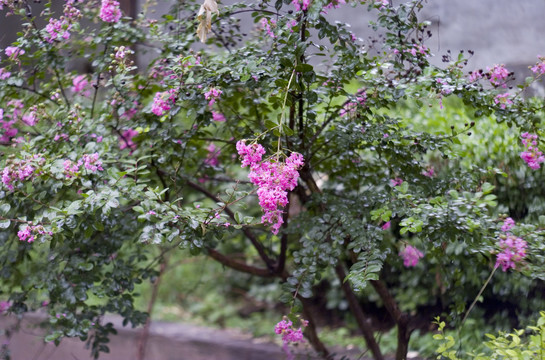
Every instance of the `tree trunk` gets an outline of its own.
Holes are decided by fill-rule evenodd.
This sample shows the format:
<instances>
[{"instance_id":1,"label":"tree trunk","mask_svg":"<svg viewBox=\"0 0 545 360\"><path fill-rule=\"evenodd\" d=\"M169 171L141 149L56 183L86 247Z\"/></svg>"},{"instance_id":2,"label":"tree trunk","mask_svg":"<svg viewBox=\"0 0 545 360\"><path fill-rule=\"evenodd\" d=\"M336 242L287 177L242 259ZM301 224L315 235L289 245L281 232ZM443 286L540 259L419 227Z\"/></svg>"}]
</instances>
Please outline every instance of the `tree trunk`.
<instances>
[{"instance_id":1,"label":"tree trunk","mask_svg":"<svg viewBox=\"0 0 545 360\"><path fill-rule=\"evenodd\" d=\"M384 360L384 359L379 346L374 337L373 331L370 327L370 321L364 313L355 294L352 289L349 282L345 281L346 275L344 268L341 264L336 264L335 270L340 281L351 311L355 317L359 327L362 332L368 348L372 353L375 360Z\"/></svg>"}]
</instances>

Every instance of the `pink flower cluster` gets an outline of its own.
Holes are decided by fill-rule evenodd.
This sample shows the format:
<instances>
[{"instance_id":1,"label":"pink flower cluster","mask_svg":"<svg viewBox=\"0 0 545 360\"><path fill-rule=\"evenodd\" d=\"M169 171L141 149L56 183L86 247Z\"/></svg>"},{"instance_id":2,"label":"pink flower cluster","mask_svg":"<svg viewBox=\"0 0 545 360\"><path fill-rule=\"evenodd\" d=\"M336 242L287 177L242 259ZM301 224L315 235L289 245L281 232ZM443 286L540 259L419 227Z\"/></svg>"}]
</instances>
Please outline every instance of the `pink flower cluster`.
<instances>
[{"instance_id":1,"label":"pink flower cluster","mask_svg":"<svg viewBox=\"0 0 545 360\"><path fill-rule=\"evenodd\" d=\"M359 89L356 94L356 96L355 100L350 101L346 103L342 109L340 110L339 114L341 117L344 116L349 115L351 116L357 111L358 107L361 107L365 105L367 98L367 97L366 93L364 89Z\"/></svg>"},{"instance_id":2,"label":"pink flower cluster","mask_svg":"<svg viewBox=\"0 0 545 360\"><path fill-rule=\"evenodd\" d=\"M515 223L513 219L509 217L505 219L503 224L500 231L507 232L512 229L515 225Z\"/></svg>"},{"instance_id":3,"label":"pink flower cluster","mask_svg":"<svg viewBox=\"0 0 545 360\"><path fill-rule=\"evenodd\" d=\"M265 31L267 34L269 36L274 39L274 38L278 37L273 33L272 28L275 27L276 27L276 20L273 19L261 18L260 22L261 30Z\"/></svg>"},{"instance_id":4,"label":"pink flower cluster","mask_svg":"<svg viewBox=\"0 0 545 360\"><path fill-rule=\"evenodd\" d=\"M527 243L523 240L514 236L510 235L504 240L500 240L499 245L502 250L497 256L495 267L501 266L504 272L511 268L515 269L516 263L520 262L524 259L526 255L526 251Z\"/></svg>"},{"instance_id":5,"label":"pink flower cluster","mask_svg":"<svg viewBox=\"0 0 545 360\"><path fill-rule=\"evenodd\" d=\"M221 122L225 122L226 120L225 116L221 113L213 111L212 112L212 118L214 121Z\"/></svg>"},{"instance_id":6,"label":"pink flower cluster","mask_svg":"<svg viewBox=\"0 0 545 360\"><path fill-rule=\"evenodd\" d=\"M54 234L50 231L46 231L42 225L38 225L34 226L32 225L28 225L30 226L26 226L23 230L18 231L17 235L18 235L20 241L31 243L35 241L35 235L47 235L51 236Z\"/></svg>"},{"instance_id":7,"label":"pink flower cluster","mask_svg":"<svg viewBox=\"0 0 545 360\"><path fill-rule=\"evenodd\" d=\"M530 134L526 132L521 135L523 144L525 148L525 151L521 152L520 157L527 163L529 167L535 170L540 169L540 164L544 162L545 158L542 153L537 147L537 138L538 138L536 134Z\"/></svg>"},{"instance_id":8,"label":"pink flower cluster","mask_svg":"<svg viewBox=\"0 0 545 360\"><path fill-rule=\"evenodd\" d=\"M48 43L52 43L56 40L60 40L61 38L65 40L69 39L70 35L69 31L72 26L65 18L59 19L50 18L48 24L45 29L48 34L43 37Z\"/></svg>"},{"instance_id":9,"label":"pink flower cluster","mask_svg":"<svg viewBox=\"0 0 545 360\"><path fill-rule=\"evenodd\" d=\"M302 155L294 152L283 163L279 161L262 161L262 157L265 152L264 148L260 144L254 143L250 145L246 145L244 141L238 141L236 145L237 150L242 160L242 167L249 166L251 170L248 177L253 184L259 187L257 193L259 199L259 203L264 212L262 219L263 224L268 223L272 225L272 233L276 235L283 223L283 211L278 208L280 206L285 206L289 203L288 196L288 191L292 190L296 187L299 176L298 169L304 165L304 160Z\"/></svg>"},{"instance_id":10,"label":"pink flower cluster","mask_svg":"<svg viewBox=\"0 0 545 360\"><path fill-rule=\"evenodd\" d=\"M540 55L539 54L538 59L541 61L535 65L536 66L531 67L531 71L536 75L541 75L545 74L545 57Z\"/></svg>"},{"instance_id":11,"label":"pink flower cluster","mask_svg":"<svg viewBox=\"0 0 545 360\"><path fill-rule=\"evenodd\" d=\"M282 341L286 343L294 342L293 343L301 342L304 340L303 335L302 328L294 329L292 321L284 319L277 323L274 330L277 335L282 335ZM305 325L309 323L303 320Z\"/></svg>"},{"instance_id":12,"label":"pink flower cluster","mask_svg":"<svg viewBox=\"0 0 545 360\"><path fill-rule=\"evenodd\" d=\"M86 90L86 86L87 87L89 83L87 79L87 75L83 74L74 77L72 81L73 86L71 88L72 91L77 94L80 94L86 97L90 95L90 94L89 90Z\"/></svg>"},{"instance_id":13,"label":"pink flower cluster","mask_svg":"<svg viewBox=\"0 0 545 360\"><path fill-rule=\"evenodd\" d=\"M161 92L157 92L154 98L154 101L152 105L151 110L155 115L159 116L163 116L166 112L170 110L172 106L175 102L176 95L174 89L170 89L172 90Z\"/></svg>"},{"instance_id":14,"label":"pink flower cluster","mask_svg":"<svg viewBox=\"0 0 545 360\"><path fill-rule=\"evenodd\" d=\"M76 162L72 162L71 160L65 160L63 164L65 176L68 178L76 177L80 171L80 167L83 165L85 169L89 170L92 172L103 171L102 164L103 163L99 160L99 156L98 152L93 154L84 154L81 159Z\"/></svg>"},{"instance_id":15,"label":"pink flower cluster","mask_svg":"<svg viewBox=\"0 0 545 360\"><path fill-rule=\"evenodd\" d=\"M288 345L291 343L299 343L304 342L303 333L301 328L296 329L293 325L291 321L285 318L276 325L274 330L277 335L282 335L283 349L286 354L286 360L294 360L294 355L290 350ZM302 326L304 327L308 326L308 321L304 320L301 320Z\"/></svg>"},{"instance_id":16,"label":"pink flower cluster","mask_svg":"<svg viewBox=\"0 0 545 360\"><path fill-rule=\"evenodd\" d=\"M27 125L30 126L34 126L38 123L39 119L37 114L38 110L37 106L34 106L29 109L29 112L23 115L21 120Z\"/></svg>"},{"instance_id":17,"label":"pink flower cluster","mask_svg":"<svg viewBox=\"0 0 545 360\"><path fill-rule=\"evenodd\" d=\"M121 12L119 2L115 0L102 0L100 12L100 18L105 22L113 23L117 23L120 19L122 15Z\"/></svg>"},{"instance_id":18,"label":"pink flower cluster","mask_svg":"<svg viewBox=\"0 0 545 360\"><path fill-rule=\"evenodd\" d=\"M128 129L123 132L122 135L119 140L119 144L120 150L122 150L128 147L131 151L136 149L137 145L132 141L132 138L138 135L140 133L137 131L132 129Z\"/></svg>"},{"instance_id":19,"label":"pink flower cluster","mask_svg":"<svg viewBox=\"0 0 545 360\"><path fill-rule=\"evenodd\" d=\"M506 109L507 106L513 104L513 102L510 98L510 94L508 93L504 93L502 94L498 94L494 99L494 103L500 106L501 109Z\"/></svg>"},{"instance_id":20,"label":"pink flower cluster","mask_svg":"<svg viewBox=\"0 0 545 360\"><path fill-rule=\"evenodd\" d=\"M477 81L482 78L483 78L482 71L483 70L477 70L479 71L474 71L470 72L469 78L469 82L473 82Z\"/></svg>"},{"instance_id":21,"label":"pink flower cluster","mask_svg":"<svg viewBox=\"0 0 545 360\"><path fill-rule=\"evenodd\" d=\"M341 5L347 4L345 0L334 0L329 3L325 5L322 9L322 13L327 14L327 10L340 8L340 4Z\"/></svg>"},{"instance_id":22,"label":"pink flower cluster","mask_svg":"<svg viewBox=\"0 0 545 360\"><path fill-rule=\"evenodd\" d=\"M432 178L435 176L435 171L434 167L430 165L426 170L422 172L422 176L423 175L427 177Z\"/></svg>"},{"instance_id":23,"label":"pink flower cluster","mask_svg":"<svg viewBox=\"0 0 545 360\"><path fill-rule=\"evenodd\" d=\"M21 55L25 54L25 51L19 47L9 46L10 47L6 47L5 52L6 55L14 60L17 59L18 56Z\"/></svg>"},{"instance_id":24,"label":"pink flower cluster","mask_svg":"<svg viewBox=\"0 0 545 360\"><path fill-rule=\"evenodd\" d=\"M210 144L207 148L208 152L207 157L204 162L206 164L210 166L218 166L219 164L219 160L218 158L221 153L221 150L212 143L210 143Z\"/></svg>"},{"instance_id":25,"label":"pink flower cluster","mask_svg":"<svg viewBox=\"0 0 545 360\"><path fill-rule=\"evenodd\" d=\"M0 68L0 80L7 80L11 75L11 73L6 70L4 69L6 68Z\"/></svg>"},{"instance_id":26,"label":"pink flower cluster","mask_svg":"<svg viewBox=\"0 0 545 360\"><path fill-rule=\"evenodd\" d=\"M0 313L3 314L7 313L7 312L11 306L11 304L7 301L3 300L1 301L0 302ZM0 1L0 10L2 10L2 6Z\"/></svg>"},{"instance_id":27,"label":"pink flower cluster","mask_svg":"<svg viewBox=\"0 0 545 360\"><path fill-rule=\"evenodd\" d=\"M497 64L492 68L487 68L488 72L489 70L490 83L496 86L506 87L505 81L509 75L509 72L502 63L502 65L497 65Z\"/></svg>"},{"instance_id":28,"label":"pink flower cluster","mask_svg":"<svg viewBox=\"0 0 545 360\"><path fill-rule=\"evenodd\" d=\"M10 190L14 190L14 182L19 181L21 182L29 179L36 175L36 171L37 167L43 165L45 159L39 155L34 155L24 160L16 160L12 161L9 165L4 168L2 172L2 183Z\"/></svg>"},{"instance_id":29,"label":"pink flower cluster","mask_svg":"<svg viewBox=\"0 0 545 360\"><path fill-rule=\"evenodd\" d=\"M413 267L417 265L419 261L419 259L423 257L423 253L414 247L408 244L405 248L400 251L399 255L403 258L405 267Z\"/></svg>"},{"instance_id":30,"label":"pink flower cluster","mask_svg":"<svg viewBox=\"0 0 545 360\"><path fill-rule=\"evenodd\" d=\"M406 49L405 52L407 52L414 56L418 55L416 54L429 55L429 50L425 45L419 44L413 44L413 47L409 49Z\"/></svg>"},{"instance_id":31,"label":"pink flower cluster","mask_svg":"<svg viewBox=\"0 0 545 360\"><path fill-rule=\"evenodd\" d=\"M404 182L403 179L399 178L394 178L396 179L390 179L390 185L394 187L401 185Z\"/></svg>"},{"instance_id":32,"label":"pink flower cluster","mask_svg":"<svg viewBox=\"0 0 545 360\"><path fill-rule=\"evenodd\" d=\"M300 10L306 11L308 8L310 4L311 0L292 0L292 4L294 5L296 11L302 11Z\"/></svg>"},{"instance_id":33,"label":"pink flower cluster","mask_svg":"<svg viewBox=\"0 0 545 360\"><path fill-rule=\"evenodd\" d=\"M220 97L223 92L220 90L212 87L212 88L204 94L206 100L209 100L209 104L208 102L209 107L212 107L217 99Z\"/></svg>"}]
</instances>

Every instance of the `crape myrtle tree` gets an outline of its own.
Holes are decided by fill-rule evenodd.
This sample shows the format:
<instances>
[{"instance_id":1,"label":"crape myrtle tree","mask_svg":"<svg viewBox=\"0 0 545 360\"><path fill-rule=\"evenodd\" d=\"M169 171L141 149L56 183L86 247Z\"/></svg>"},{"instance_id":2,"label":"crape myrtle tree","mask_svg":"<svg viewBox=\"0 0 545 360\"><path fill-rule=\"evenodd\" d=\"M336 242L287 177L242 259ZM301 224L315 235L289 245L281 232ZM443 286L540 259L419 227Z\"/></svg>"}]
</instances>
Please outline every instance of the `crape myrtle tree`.
<instances>
[{"instance_id":1,"label":"crape myrtle tree","mask_svg":"<svg viewBox=\"0 0 545 360\"><path fill-rule=\"evenodd\" d=\"M48 334L44 341L59 343L63 337L78 337L90 343L94 356L109 349L105 344L115 328L101 319L105 313L117 313L134 326L145 324L148 315L134 308L135 286L158 276L165 257L184 248L189 255L206 255L225 266L261 279L262 283L281 283L290 314L270 327L281 336L289 358L289 344L307 340L324 358L331 355L319 338L310 306L317 295L313 287L325 277L336 282L349 310L375 359L384 359L361 295L373 293L374 302L385 309L398 330L397 360L406 358L410 334L416 327L417 305L441 305L457 319L464 315L483 284L498 281L508 284L496 296L505 299L536 287L535 279L543 276L543 226L533 217L506 218L497 202L494 185L506 174L504 164L463 163L455 149L479 129L479 119L490 116L509 125L520 140L510 159L515 170L537 178L544 158L539 150L543 100L525 100L523 91L545 72L545 59L539 58L525 84L511 89L512 74L501 64L470 73L464 70L465 56L444 55L444 67L430 66L426 40L433 34L417 16L424 2L361 1L362 6L377 15L369 34L353 34L345 24L328 21L324 15L337 7L361 5L355 2L315 0L220 4L215 1L172 1L171 12L152 20L150 3L145 1L137 18L126 17L115 0L66 0L60 13L51 11L52 1L0 0L1 16L17 17L22 22L18 40L2 51L0 67L0 173L0 266L2 310L18 316L41 308L48 316ZM445 97L457 97L475 113L475 123L451 121L451 132L417 131L398 109L405 103L442 108ZM67 71L76 59L89 62L89 72ZM149 64L135 65L135 51L148 54ZM240 30L241 21L254 24L249 36ZM44 11L32 12L36 2L44 4Z\"/></svg>"}]
</instances>

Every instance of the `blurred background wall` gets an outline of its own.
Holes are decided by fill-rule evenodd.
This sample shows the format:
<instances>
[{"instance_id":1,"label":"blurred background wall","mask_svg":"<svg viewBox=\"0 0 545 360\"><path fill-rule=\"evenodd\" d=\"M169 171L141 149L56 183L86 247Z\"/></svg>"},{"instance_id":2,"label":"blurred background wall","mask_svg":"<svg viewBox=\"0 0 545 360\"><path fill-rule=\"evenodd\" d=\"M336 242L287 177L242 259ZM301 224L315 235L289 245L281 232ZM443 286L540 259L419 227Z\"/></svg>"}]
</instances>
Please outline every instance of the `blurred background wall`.
<instances>
[{"instance_id":1,"label":"blurred background wall","mask_svg":"<svg viewBox=\"0 0 545 360\"><path fill-rule=\"evenodd\" d=\"M491 66L497 63L502 63L517 74L519 79L523 78L521 71L528 71L527 66L535 63L537 54L545 54L545 22L543 18L545 11L545 0L524 0L520 1L506 0L427 0L423 11L420 15L420 19L430 21L433 35L426 43L435 56L432 61L439 66L442 57L450 49L455 56L461 50L472 50L476 53L471 58L467 67L468 71ZM350 24L355 34L365 40L377 34L367 25L375 14L368 13L366 5L358 5L355 9L348 4L338 9L331 9L326 17L334 20ZM6 11L0 11L0 49L3 49L16 39L18 30L16 16L5 16ZM140 10L140 5L146 0L119 0L126 15L135 16ZM166 13L173 0L157 0L155 16ZM242 14L243 31L249 31L255 26L248 15ZM34 14L39 14L44 5L28 0ZM61 11L64 0L54 0L53 4L54 11ZM37 23L42 26L46 25L39 18ZM225 4L235 0L224 0ZM394 0L394 4L400 1Z\"/></svg>"}]
</instances>

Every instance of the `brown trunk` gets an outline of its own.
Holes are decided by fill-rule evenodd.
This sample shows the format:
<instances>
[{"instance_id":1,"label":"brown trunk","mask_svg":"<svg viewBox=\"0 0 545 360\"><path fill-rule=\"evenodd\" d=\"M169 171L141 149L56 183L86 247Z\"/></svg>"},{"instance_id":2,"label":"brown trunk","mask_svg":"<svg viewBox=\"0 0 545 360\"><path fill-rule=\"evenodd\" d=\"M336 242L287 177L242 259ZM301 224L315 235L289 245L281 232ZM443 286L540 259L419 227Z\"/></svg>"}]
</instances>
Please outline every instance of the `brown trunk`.
<instances>
[{"instance_id":1,"label":"brown trunk","mask_svg":"<svg viewBox=\"0 0 545 360\"><path fill-rule=\"evenodd\" d=\"M375 360L384 360L384 359L379 346L374 337L373 331L370 326L370 321L364 313L355 294L352 289L349 282L345 281L346 275L344 268L341 264L337 264L335 268L336 274L340 281L351 311L355 318L366 342L367 346L372 353Z\"/></svg>"},{"instance_id":2,"label":"brown trunk","mask_svg":"<svg viewBox=\"0 0 545 360\"><path fill-rule=\"evenodd\" d=\"M400 310L394 298L388 290L385 283L379 280L371 280L370 282L380 297L386 309L395 322L398 330L397 341L396 360L406 360L411 332L409 325L410 318Z\"/></svg>"},{"instance_id":3,"label":"brown trunk","mask_svg":"<svg viewBox=\"0 0 545 360\"><path fill-rule=\"evenodd\" d=\"M149 332L151 324L151 316L153 309L158 293L161 278L166 268L167 262L166 257L160 265L160 271L158 276L153 284L152 295L150 301L148 305L148 317L145 324L138 342L138 347L137 360L145 360L145 355L146 347L149 336Z\"/></svg>"}]
</instances>

